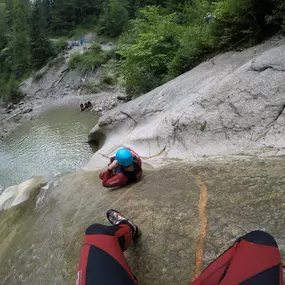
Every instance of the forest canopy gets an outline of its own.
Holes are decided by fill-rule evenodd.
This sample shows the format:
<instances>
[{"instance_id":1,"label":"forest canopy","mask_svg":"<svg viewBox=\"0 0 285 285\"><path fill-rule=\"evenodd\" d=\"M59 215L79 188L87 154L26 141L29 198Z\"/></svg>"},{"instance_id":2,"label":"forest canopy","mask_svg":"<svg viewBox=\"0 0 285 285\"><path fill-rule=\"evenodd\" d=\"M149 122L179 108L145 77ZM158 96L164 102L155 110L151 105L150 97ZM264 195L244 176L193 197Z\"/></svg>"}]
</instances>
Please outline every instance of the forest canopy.
<instances>
[{"instance_id":1,"label":"forest canopy","mask_svg":"<svg viewBox=\"0 0 285 285\"><path fill-rule=\"evenodd\" d=\"M65 44L61 41L51 41L57 37L68 37L72 35L72 31L80 26L92 27L95 32L111 37L119 37L119 44L117 53L119 57L119 72L124 79L124 84L129 92L138 94L146 92L188 70L203 60L207 54L255 44L276 33L284 30L285 22L285 0L173 0L15 0L0 0L0 95L4 101L13 100L19 96L18 83L43 66L65 48Z\"/></svg>"}]
</instances>

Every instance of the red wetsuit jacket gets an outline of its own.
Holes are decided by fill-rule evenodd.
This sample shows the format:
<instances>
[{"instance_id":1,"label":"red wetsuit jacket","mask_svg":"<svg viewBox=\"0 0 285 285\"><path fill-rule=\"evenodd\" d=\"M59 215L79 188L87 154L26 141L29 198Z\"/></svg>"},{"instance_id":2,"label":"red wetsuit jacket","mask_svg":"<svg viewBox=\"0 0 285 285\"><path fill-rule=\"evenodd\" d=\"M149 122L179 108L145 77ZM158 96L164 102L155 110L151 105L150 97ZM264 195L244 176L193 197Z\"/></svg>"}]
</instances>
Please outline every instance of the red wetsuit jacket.
<instances>
[{"instance_id":1,"label":"red wetsuit jacket","mask_svg":"<svg viewBox=\"0 0 285 285\"><path fill-rule=\"evenodd\" d=\"M139 180L141 177L143 173L141 166L142 164L141 159L138 154L131 149L127 148L127 149L131 151L134 159L133 165L134 169L133 171L126 171L123 166L119 166L115 169L112 171L108 170L100 173L100 178L103 180L102 183L103 186L108 188L113 187L123 186L129 183L135 182ZM115 157L110 158L110 163L112 163L115 159Z\"/></svg>"}]
</instances>

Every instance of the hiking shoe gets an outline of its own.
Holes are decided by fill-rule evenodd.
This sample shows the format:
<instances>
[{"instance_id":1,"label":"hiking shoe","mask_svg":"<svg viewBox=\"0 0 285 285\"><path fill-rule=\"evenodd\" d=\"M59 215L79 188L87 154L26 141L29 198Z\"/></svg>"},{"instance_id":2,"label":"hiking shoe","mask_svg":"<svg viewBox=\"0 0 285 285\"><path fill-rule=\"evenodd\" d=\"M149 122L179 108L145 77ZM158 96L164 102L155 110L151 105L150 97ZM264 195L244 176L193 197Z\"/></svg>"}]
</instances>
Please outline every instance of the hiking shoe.
<instances>
[{"instance_id":1,"label":"hiking shoe","mask_svg":"<svg viewBox=\"0 0 285 285\"><path fill-rule=\"evenodd\" d=\"M119 212L113 209L111 209L107 211L107 217L111 224L115 226L122 224L126 224L129 225L132 230L133 234L132 235L134 240L140 236L141 232L140 230L135 224L125 217Z\"/></svg>"}]
</instances>

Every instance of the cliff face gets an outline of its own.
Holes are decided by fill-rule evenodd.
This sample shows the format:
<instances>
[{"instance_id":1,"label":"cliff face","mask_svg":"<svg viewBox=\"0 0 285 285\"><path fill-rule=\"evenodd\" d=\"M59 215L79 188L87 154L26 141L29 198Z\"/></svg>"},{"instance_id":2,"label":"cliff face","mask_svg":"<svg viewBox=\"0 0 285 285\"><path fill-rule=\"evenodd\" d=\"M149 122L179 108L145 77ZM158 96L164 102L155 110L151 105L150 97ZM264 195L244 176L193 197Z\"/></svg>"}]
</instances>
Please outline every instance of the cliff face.
<instances>
[{"instance_id":1,"label":"cliff face","mask_svg":"<svg viewBox=\"0 0 285 285\"><path fill-rule=\"evenodd\" d=\"M116 108L105 114L90 134L90 140L100 142L103 146L86 167L86 169L93 169L100 165L100 157L110 155L118 146L127 145L133 147L144 157L149 157L162 152L164 156L179 158L195 158L211 155L243 154L278 155L284 154L285 140L284 132L285 120L284 112L285 104L285 38L273 39L258 46L239 52L231 52L220 55L200 65L188 72L160 87L134 100Z\"/></svg>"}]
</instances>

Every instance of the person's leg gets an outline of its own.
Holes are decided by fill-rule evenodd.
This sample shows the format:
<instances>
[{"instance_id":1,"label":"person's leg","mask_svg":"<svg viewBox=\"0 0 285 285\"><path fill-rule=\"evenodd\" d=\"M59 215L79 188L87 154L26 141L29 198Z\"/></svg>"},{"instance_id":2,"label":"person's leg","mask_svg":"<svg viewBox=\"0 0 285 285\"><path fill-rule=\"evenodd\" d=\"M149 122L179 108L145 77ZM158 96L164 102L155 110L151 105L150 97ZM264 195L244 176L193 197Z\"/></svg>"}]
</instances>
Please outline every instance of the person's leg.
<instances>
[{"instance_id":1,"label":"person's leg","mask_svg":"<svg viewBox=\"0 0 285 285\"><path fill-rule=\"evenodd\" d=\"M273 237L267 233L262 231L253 231L238 239L233 245L206 268L194 281L189 284L194 285L226 285L230 284L249 285L282 285L282 272L281 259L277 244Z\"/></svg>"},{"instance_id":2,"label":"person's leg","mask_svg":"<svg viewBox=\"0 0 285 285\"><path fill-rule=\"evenodd\" d=\"M123 253L123 250L126 250L131 243L132 239L132 230L128 225L110 226L106 226L98 224L92 224L86 231L84 239L84 244L82 248L78 269L77 280L77 285L110 285L114 284L119 285L135 285L136 281L131 272Z\"/></svg>"},{"instance_id":3,"label":"person's leg","mask_svg":"<svg viewBox=\"0 0 285 285\"><path fill-rule=\"evenodd\" d=\"M107 171L102 171L104 172L100 172L99 176L102 181L104 178L104 176Z\"/></svg>"},{"instance_id":4,"label":"person's leg","mask_svg":"<svg viewBox=\"0 0 285 285\"><path fill-rule=\"evenodd\" d=\"M128 265L123 253L130 245L133 239L137 237L139 231L137 226L124 217L118 212L110 209L106 215L113 226L106 226L99 224L93 224L86 230L78 268L77 281L76 285L110 285L114 284L119 285L136 285L137 282ZM114 216L117 212L121 219L109 219L110 215ZM134 229L136 230L136 234L134 234Z\"/></svg>"}]
</instances>

